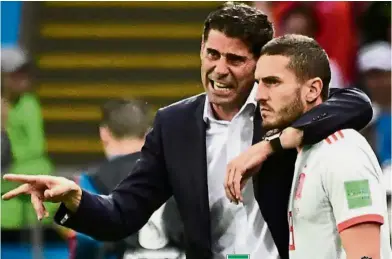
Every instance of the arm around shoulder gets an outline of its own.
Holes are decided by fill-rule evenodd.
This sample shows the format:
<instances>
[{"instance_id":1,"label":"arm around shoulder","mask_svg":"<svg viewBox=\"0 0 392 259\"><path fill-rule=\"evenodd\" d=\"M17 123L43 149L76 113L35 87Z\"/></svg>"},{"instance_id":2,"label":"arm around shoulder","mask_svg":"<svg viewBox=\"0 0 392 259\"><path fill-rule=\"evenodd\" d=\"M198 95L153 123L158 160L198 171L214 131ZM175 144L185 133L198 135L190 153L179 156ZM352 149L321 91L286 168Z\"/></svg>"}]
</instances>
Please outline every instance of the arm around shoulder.
<instances>
[{"instance_id":1,"label":"arm around shoulder","mask_svg":"<svg viewBox=\"0 0 392 259\"><path fill-rule=\"evenodd\" d=\"M303 115L290 126L304 131L303 142L304 145L310 144L314 144L324 139L338 130L342 129L351 128L359 131L369 123L373 115L373 112L371 102L368 96L360 90L356 88L347 88L339 89L331 88L328 100L312 109Z\"/></svg>"}]
</instances>

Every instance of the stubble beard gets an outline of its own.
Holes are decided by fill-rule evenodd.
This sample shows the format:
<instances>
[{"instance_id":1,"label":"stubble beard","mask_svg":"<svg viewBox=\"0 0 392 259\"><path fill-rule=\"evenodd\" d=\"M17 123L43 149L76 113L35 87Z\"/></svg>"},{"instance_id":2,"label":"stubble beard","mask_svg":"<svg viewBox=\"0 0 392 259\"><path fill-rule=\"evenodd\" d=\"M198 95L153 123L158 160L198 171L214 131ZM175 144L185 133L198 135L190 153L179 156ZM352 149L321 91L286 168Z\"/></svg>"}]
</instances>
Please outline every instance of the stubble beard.
<instances>
[{"instance_id":1,"label":"stubble beard","mask_svg":"<svg viewBox=\"0 0 392 259\"><path fill-rule=\"evenodd\" d=\"M296 96L296 98L290 103L289 103L279 110L274 116L275 119L271 122L265 121L263 119L262 124L263 128L268 131L271 130L276 130L274 129L282 130L290 125L304 113L304 106L300 99L300 95L297 91Z\"/></svg>"}]
</instances>

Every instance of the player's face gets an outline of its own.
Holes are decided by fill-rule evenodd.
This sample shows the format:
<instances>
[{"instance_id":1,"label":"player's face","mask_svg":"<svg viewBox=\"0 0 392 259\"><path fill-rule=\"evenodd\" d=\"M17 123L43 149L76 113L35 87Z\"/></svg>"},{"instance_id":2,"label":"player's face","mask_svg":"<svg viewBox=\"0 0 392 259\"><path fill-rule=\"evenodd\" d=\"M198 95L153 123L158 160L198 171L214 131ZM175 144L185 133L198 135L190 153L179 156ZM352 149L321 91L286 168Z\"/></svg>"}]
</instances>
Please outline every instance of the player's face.
<instances>
[{"instance_id":1,"label":"player's face","mask_svg":"<svg viewBox=\"0 0 392 259\"><path fill-rule=\"evenodd\" d=\"M227 108L240 108L247 98L254 84L254 73L257 61L246 45L240 39L227 37L224 33L216 30L211 30L207 40L201 45L201 76L203 85L210 102L214 105L218 105Z\"/></svg>"},{"instance_id":2,"label":"player's face","mask_svg":"<svg viewBox=\"0 0 392 259\"><path fill-rule=\"evenodd\" d=\"M260 109L262 118L262 124L264 128L268 130L275 129L283 129L304 113L304 108L302 88L293 72L287 68L290 60L288 57L277 55L273 56L262 56L258 59L255 75L255 77L258 82L258 90L256 98L260 105Z\"/></svg>"}]
</instances>

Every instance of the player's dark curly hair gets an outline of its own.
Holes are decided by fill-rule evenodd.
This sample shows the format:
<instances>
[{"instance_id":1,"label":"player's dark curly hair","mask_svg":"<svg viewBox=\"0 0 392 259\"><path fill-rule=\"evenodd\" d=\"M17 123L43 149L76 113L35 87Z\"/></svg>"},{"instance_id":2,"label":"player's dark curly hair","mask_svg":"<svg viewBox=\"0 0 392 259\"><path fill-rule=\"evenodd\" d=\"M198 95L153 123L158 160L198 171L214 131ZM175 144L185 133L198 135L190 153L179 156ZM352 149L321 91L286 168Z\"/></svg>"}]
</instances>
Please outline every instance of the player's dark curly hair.
<instances>
[{"instance_id":1,"label":"player's dark curly hair","mask_svg":"<svg viewBox=\"0 0 392 259\"><path fill-rule=\"evenodd\" d=\"M241 39L249 48L256 58L258 58L262 47L273 38L274 32L272 24L268 19L268 17L261 11L243 3L238 3L228 2L209 14L204 23L203 38L204 42L208 39L209 33L211 29L220 31L229 37Z\"/></svg>"}]
</instances>

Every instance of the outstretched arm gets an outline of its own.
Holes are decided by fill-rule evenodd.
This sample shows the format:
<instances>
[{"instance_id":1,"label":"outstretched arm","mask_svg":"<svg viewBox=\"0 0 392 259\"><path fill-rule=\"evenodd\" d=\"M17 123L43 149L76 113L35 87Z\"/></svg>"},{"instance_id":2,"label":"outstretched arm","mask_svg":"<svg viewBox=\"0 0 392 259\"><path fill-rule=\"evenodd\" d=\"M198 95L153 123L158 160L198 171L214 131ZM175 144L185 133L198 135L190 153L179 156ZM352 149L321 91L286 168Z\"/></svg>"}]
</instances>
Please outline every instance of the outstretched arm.
<instances>
[{"instance_id":1,"label":"outstretched arm","mask_svg":"<svg viewBox=\"0 0 392 259\"><path fill-rule=\"evenodd\" d=\"M158 111L153 130L147 135L140 159L127 177L108 196L102 195L96 195L83 190L74 182L63 177L58 177L43 175L4 175L5 180L23 183L24 184L1 196L5 201L23 194L31 195L31 200L39 220L48 215L43 202L46 201L62 203L55 216L55 221L59 224L90 236L98 240L107 241L114 241L124 238L140 229L148 220L155 210L159 208L172 194L171 188L168 182L167 172L163 158L160 134L161 128L159 124ZM108 175L119 168L107 168Z\"/></svg>"}]
</instances>

